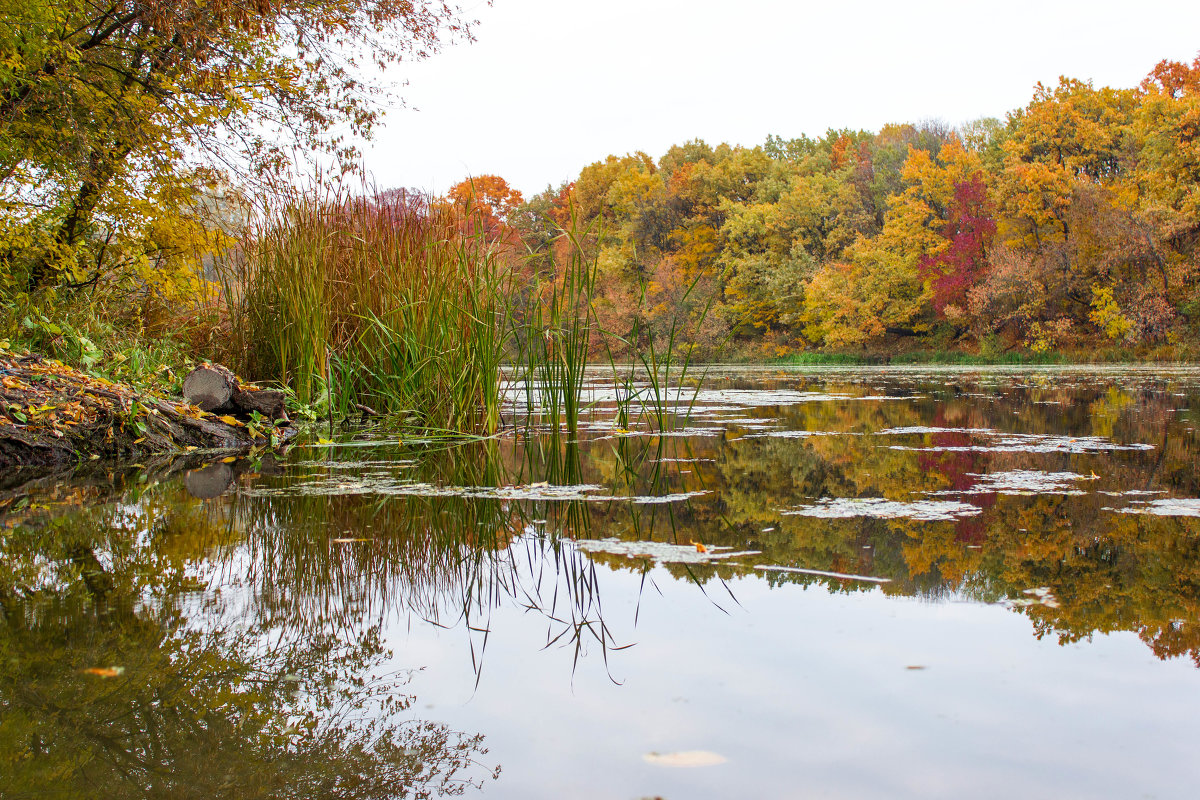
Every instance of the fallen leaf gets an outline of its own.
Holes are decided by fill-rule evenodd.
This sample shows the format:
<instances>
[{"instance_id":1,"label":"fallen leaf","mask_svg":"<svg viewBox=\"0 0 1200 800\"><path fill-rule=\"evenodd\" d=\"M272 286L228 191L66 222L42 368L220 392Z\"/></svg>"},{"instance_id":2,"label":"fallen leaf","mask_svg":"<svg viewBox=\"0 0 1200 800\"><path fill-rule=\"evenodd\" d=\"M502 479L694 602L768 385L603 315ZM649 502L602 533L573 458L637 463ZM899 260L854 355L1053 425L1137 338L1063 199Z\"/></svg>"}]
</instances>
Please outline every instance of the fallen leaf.
<instances>
[{"instance_id":1,"label":"fallen leaf","mask_svg":"<svg viewBox=\"0 0 1200 800\"><path fill-rule=\"evenodd\" d=\"M83 670L84 673L94 675L105 678L109 678L118 677L124 673L125 667L115 666L113 667L99 667L87 668Z\"/></svg>"},{"instance_id":2,"label":"fallen leaf","mask_svg":"<svg viewBox=\"0 0 1200 800\"><path fill-rule=\"evenodd\" d=\"M227 457L222 459L222 463L226 463L227 464L236 462L238 458L230 456L232 457Z\"/></svg>"}]
</instances>

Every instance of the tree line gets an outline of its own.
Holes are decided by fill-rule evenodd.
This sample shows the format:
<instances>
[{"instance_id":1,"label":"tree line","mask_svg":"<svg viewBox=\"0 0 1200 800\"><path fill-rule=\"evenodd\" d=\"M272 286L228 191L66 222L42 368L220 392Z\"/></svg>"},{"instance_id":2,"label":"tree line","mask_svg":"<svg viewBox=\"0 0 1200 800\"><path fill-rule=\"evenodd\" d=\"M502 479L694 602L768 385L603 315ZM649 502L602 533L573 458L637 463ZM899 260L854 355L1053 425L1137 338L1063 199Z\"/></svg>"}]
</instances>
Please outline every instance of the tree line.
<instances>
[{"instance_id":1,"label":"tree line","mask_svg":"<svg viewBox=\"0 0 1200 800\"><path fill-rule=\"evenodd\" d=\"M1190 64L1162 60L1137 88L1116 89L1062 77L1056 85L1037 85L1030 103L1001 119L985 118L955 128L936 122L885 125L880 131L830 130L821 138L769 138L760 146L710 145L698 139L671 148L656 161L644 152L611 156L585 167L573 181L523 201L496 175L455 186L448 200L461 203L473 190L491 220L503 219L506 234L537 270L555 270L554 223L587 232L601 277L600 318L612 330L628 330L634 317L661 334L675 323L704 351L714 354L725 342L769 356L810 348L886 348L907 342L996 352L1024 348L1035 352L1101 343L1160 347L1196 341L1200 319L1197 250L1200 214L1200 56Z\"/></svg>"}]
</instances>

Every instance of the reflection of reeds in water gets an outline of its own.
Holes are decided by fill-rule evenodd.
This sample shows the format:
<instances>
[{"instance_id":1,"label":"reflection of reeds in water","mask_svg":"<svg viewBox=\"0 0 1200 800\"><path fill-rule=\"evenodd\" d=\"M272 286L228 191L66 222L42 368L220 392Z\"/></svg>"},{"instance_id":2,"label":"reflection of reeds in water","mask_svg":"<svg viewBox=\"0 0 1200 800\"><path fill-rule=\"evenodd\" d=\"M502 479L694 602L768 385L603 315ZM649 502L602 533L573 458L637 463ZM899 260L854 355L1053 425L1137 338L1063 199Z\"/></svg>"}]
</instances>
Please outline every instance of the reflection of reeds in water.
<instances>
[{"instance_id":1,"label":"reflection of reeds in water","mask_svg":"<svg viewBox=\"0 0 1200 800\"><path fill-rule=\"evenodd\" d=\"M440 626L462 625L472 633L472 647L486 646L492 610L509 601L542 613L549 624L548 644L582 646L593 639L605 650L612 648L612 637L601 617L593 562L562 541L585 533L588 522L587 502L515 501L450 496L306 495L237 497L236 524L247 532L240 558L231 556L227 563L243 574L254 594L258 614L287 621L303 629L355 629L367 618L379 619L402 609ZM441 486L502 486L516 476L502 468L504 443L488 440L451 448L423 460L411 478ZM543 477L579 476L578 452L560 453Z\"/></svg>"}]
</instances>

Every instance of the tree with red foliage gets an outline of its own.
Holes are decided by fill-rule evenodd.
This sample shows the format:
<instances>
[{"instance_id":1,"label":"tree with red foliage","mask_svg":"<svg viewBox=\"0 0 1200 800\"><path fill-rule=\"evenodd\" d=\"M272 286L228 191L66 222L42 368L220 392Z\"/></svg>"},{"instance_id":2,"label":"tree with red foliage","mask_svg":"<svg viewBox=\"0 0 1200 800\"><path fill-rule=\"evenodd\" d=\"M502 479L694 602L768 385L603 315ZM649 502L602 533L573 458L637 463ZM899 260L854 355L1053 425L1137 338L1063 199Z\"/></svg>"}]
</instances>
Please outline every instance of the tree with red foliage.
<instances>
[{"instance_id":1,"label":"tree with red foliage","mask_svg":"<svg viewBox=\"0 0 1200 800\"><path fill-rule=\"evenodd\" d=\"M932 304L940 318L947 318L946 310L949 305L961 311L967 307L967 291L981 279L987 267L986 252L997 230L982 173L976 172L969 180L956 183L953 197L947 211L947 218L939 233L949 240L949 245L936 255L922 258L919 267L922 278L931 280L933 291Z\"/></svg>"}]
</instances>

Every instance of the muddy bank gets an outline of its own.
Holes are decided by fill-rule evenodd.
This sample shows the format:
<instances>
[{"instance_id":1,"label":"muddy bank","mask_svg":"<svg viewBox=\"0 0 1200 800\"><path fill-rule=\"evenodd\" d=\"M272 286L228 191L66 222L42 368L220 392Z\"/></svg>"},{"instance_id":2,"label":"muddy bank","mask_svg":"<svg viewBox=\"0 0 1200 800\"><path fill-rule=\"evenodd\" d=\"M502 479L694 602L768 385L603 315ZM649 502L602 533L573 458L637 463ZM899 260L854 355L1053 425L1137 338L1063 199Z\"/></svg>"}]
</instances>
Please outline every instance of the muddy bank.
<instances>
[{"instance_id":1,"label":"muddy bank","mask_svg":"<svg viewBox=\"0 0 1200 800\"><path fill-rule=\"evenodd\" d=\"M75 370L57 361L34 354L15 354L0 350L0 468L25 467L67 467L89 461L139 459L154 455L183 454L200 450L242 450L281 443L294 435L292 428L275 426L274 420L204 410L183 400L152 395Z\"/></svg>"}]
</instances>

